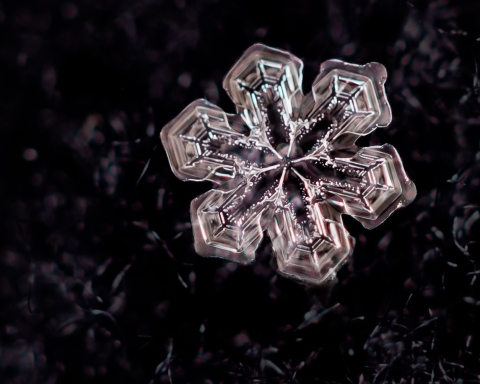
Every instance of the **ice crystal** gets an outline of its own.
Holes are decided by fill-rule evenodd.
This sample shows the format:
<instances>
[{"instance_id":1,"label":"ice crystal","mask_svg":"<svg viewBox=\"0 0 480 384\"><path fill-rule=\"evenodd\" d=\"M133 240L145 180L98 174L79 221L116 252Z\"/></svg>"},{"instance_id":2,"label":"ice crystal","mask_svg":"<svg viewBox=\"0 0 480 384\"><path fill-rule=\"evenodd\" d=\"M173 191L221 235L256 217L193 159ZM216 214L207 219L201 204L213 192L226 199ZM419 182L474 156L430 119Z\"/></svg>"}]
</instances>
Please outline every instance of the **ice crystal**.
<instances>
[{"instance_id":1,"label":"ice crystal","mask_svg":"<svg viewBox=\"0 0 480 384\"><path fill-rule=\"evenodd\" d=\"M415 185L407 178L397 151L389 144L362 148L354 145L358 138L390 123L392 115L385 94L386 69L379 63L371 63L361 66L334 60L324 62L309 94L303 95L301 86L303 65L300 59L286 52L257 44L248 49L226 76L223 86L237 107L237 114L227 114L218 107L203 99L195 101L162 129L161 138L174 173L179 179L194 181L210 180L219 186L191 201L191 212L196 252L203 256L218 257L241 263L252 263L265 229L271 239L279 273L288 277L315 284L331 279L353 251L354 241L343 226L341 214L351 215L367 228L374 228L384 221L395 209L409 204L416 195Z\"/></svg>"}]
</instances>

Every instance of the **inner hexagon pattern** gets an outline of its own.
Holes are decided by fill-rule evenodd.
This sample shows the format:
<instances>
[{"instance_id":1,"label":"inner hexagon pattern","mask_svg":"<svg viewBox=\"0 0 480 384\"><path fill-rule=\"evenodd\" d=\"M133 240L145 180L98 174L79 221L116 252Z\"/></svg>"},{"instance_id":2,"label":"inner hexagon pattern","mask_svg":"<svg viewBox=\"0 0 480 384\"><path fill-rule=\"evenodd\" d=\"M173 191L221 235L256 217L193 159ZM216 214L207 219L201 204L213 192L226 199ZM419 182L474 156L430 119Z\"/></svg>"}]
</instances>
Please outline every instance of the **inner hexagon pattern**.
<instances>
[{"instance_id":1,"label":"inner hexagon pattern","mask_svg":"<svg viewBox=\"0 0 480 384\"><path fill-rule=\"evenodd\" d=\"M382 64L372 63L361 66L334 60L324 62L309 94L303 95L301 86L303 64L298 58L284 51L257 44L248 49L226 76L223 86L236 106L237 114L227 114L218 107L202 99L193 102L162 130L161 137L173 171L179 179L194 181L211 180L218 187L191 201L191 213L196 252L202 256L223 258L240 263L251 263L265 230L271 239L279 274L316 285L332 278L353 251L354 241L344 227L341 214L351 215L367 228L377 227L397 208L408 205L416 196L415 186L407 177L397 151L390 145L360 148L354 144L358 138L390 123L391 113L385 94L386 71Z\"/></svg>"}]
</instances>

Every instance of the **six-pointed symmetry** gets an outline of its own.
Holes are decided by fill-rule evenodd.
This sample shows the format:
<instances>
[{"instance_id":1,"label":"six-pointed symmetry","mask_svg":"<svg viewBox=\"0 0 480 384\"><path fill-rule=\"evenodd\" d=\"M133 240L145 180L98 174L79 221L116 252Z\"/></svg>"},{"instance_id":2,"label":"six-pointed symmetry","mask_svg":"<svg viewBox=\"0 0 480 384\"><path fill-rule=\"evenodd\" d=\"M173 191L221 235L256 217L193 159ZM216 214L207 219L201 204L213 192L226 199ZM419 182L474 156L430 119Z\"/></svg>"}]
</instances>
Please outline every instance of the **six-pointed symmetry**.
<instances>
[{"instance_id":1,"label":"six-pointed symmetry","mask_svg":"<svg viewBox=\"0 0 480 384\"><path fill-rule=\"evenodd\" d=\"M343 226L341 214L349 214L369 229L378 226L397 208L409 204L416 195L415 186L406 175L398 153L391 145L360 148L354 145L358 138L390 123L392 114L383 89L387 71L381 64L373 63L361 66L334 60L324 62L309 94L304 97L301 86L303 63L296 57L283 51L257 44L248 49L226 76L223 86L237 107L237 114L227 114L218 107L202 99L194 102L163 128L161 138L174 173L179 179L196 181L211 180L218 187L191 201L191 214L196 251L202 256L219 257L241 263L251 263L265 230L271 239L279 273L309 283L318 284L332 277L353 251L354 241Z\"/></svg>"}]
</instances>

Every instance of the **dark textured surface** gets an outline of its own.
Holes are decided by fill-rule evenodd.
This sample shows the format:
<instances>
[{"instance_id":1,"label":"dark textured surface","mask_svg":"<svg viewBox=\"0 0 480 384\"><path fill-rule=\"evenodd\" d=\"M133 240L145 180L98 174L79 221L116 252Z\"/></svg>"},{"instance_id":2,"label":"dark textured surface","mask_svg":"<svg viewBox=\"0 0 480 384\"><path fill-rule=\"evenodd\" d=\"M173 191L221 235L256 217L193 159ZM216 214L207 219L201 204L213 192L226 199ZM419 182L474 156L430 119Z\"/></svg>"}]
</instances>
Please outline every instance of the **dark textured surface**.
<instances>
[{"instance_id":1,"label":"dark textured surface","mask_svg":"<svg viewBox=\"0 0 480 384\"><path fill-rule=\"evenodd\" d=\"M480 156L480 115L477 72L480 3L439 1L264 1L265 11L257 1L75 1L9 1L0 5L0 253L0 383L381 383L480 382L480 281L475 278L479 260ZM358 241L353 255L333 286L313 290L275 275L269 264L271 249L267 241L261 246L256 264L244 267L195 255L189 221L189 200L211 188L209 184L180 183L172 174L158 137L160 128L196 98L204 97L232 113L234 107L220 86L223 77L245 49L257 41L291 51L305 62L304 90L308 89L322 61L333 57L360 64L375 60L385 65L389 74L386 87L394 118L390 126L361 140L361 145L389 143L398 149L410 178L417 184L418 198L407 208L396 212L380 227L369 232L351 218L344 218L349 231Z\"/></svg>"}]
</instances>

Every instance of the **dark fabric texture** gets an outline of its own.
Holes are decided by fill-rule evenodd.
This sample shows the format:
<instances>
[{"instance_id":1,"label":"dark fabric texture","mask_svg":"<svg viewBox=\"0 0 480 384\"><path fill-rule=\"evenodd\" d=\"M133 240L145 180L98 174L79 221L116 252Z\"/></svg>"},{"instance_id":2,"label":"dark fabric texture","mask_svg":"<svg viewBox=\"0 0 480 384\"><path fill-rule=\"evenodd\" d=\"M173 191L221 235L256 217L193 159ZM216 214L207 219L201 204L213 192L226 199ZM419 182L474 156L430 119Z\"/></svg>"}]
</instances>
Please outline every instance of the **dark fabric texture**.
<instances>
[{"instance_id":1,"label":"dark fabric texture","mask_svg":"<svg viewBox=\"0 0 480 384\"><path fill-rule=\"evenodd\" d=\"M478 1L323 0L317 1L121 0L1 1L0 6L0 383L203 383L478 383L480 372L480 281L476 279L479 259L480 207L480 120L478 71L480 30ZM305 64L303 87L307 93L322 61L335 58L359 64L376 61L388 68L386 90L393 114L391 125L359 140L360 145L394 144L419 192L415 201L374 230L366 230L352 218L344 217L345 226L356 240L354 253L333 284L311 289L277 275L270 265L272 249L268 239L261 244L255 264L244 266L198 256L194 251L189 212L191 200L212 187L209 183L180 182L172 173L159 138L161 128L191 102L202 97L233 113L234 106L221 86L224 75L248 47L257 42L284 49L301 58Z\"/></svg>"}]
</instances>

